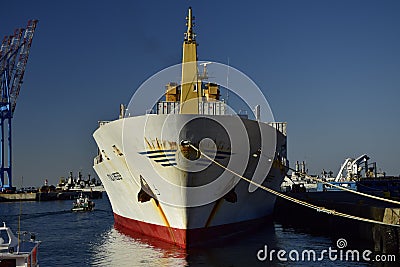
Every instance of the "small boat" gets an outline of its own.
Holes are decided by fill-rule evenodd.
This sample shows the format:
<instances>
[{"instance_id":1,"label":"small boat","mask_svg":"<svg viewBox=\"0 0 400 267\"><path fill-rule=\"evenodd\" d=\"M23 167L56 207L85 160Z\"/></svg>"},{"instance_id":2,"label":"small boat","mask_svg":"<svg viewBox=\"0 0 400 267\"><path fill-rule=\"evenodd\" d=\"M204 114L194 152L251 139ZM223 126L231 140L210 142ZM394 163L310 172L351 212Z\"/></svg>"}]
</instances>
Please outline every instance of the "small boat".
<instances>
[{"instance_id":1,"label":"small boat","mask_svg":"<svg viewBox=\"0 0 400 267\"><path fill-rule=\"evenodd\" d=\"M40 241L35 241L35 235L31 233L25 232L19 232L20 239L15 236L12 232L10 228L6 226L5 222L3 222L3 226L0 229L0 267L38 267L39 265L38 257L38 253Z\"/></svg>"},{"instance_id":2,"label":"small boat","mask_svg":"<svg viewBox=\"0 0 400 267\"><path fill-rule=\"evenodd\" d=\"M75 211L91 211L94 209L95 205L95 203L89 199L89 197L85 195L85 196L81 193L79 197L73 203L73 208L70 210Z\"/></svg>"}]
</instances>

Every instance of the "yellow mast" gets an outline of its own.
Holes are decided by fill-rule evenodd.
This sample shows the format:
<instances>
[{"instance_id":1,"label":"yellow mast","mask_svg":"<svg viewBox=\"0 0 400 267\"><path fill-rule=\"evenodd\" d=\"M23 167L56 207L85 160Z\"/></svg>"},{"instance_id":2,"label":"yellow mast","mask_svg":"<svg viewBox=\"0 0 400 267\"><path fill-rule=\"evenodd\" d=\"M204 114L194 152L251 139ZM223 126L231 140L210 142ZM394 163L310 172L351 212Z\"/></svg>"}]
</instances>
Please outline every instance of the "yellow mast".
<instances>
[{"instance_id":1,"label":"yellow mast","mask_svg":"<svg viewBox=\"0 0 400 267\"><path fill-rule=\"evenodd\" d=\"M201 95L201 83L198 79L197 60L197 44L195 40L195 35L193 31L193 22L194 18L192 15L192 11L191 7L189 7L187 19L187 28L183 45L182 70L181 95L180 93L180 114L199 114L198 103L200 99Z\"/></svg>"}]
</instances>

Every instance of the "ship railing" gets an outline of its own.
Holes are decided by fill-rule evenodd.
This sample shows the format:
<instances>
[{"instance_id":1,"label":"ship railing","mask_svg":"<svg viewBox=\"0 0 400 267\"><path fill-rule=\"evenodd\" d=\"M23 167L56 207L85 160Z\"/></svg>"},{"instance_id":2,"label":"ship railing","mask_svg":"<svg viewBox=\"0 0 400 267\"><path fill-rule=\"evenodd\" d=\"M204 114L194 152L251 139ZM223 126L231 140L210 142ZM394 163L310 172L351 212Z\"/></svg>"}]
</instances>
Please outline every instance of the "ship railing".
<instances>
[{"instance_id":1,"label":"ship railing","mask_svg":"<svg viewBox=\"0 0 400 267\"><path fill-rule=\"evenodd\" d=\"M110 122L111 121L106 121L102 120L104 121L98 121L98 123L99 127L100 127Z\"/></svg>"},{"instance_id":2,"label":"ship railing","mask_svg":"<svg viewBox=\"0 0 400 267\"><path fill-rule=\"evenodd\" d=\"M228 115L228 109L226 103L222 101L200 101L199 104L199 114L206 115ZM155 113L159 115L164 114L179 114L180 107L179 106L179 102L165 101L159 101L157 104ZM280 132L285 136L287 135L286 129L288 124L285 122L269 122L268 124L273 127ZM237 115L243 118L248 118L248 114L240 110Z\"/></svg>"},{"instance_id":3,"label":"ship railing","mask_svg":"<svg viewBox=\"0 0 400 267\"><path fill-rule=\"evenodd\" d=\"M198 106L199 114L206 115L227 115L227 110L226 103L225 103L221 101L202 101L198 103ZM180 107L180 103L178 102L164 101L159 101L156 108L157 108L156 114L179 114Z\"/></svg>"},{"instance_id":4,"label":"ship railing","mask_svg":"<svg viewBox=\"0 0 400 267\"><path fill-rule=\"evenodd\" d=\"M269 122L268 124L273 127L280 132L285 136L287 135L287 122Z\"/></svg>"}]
</instances>

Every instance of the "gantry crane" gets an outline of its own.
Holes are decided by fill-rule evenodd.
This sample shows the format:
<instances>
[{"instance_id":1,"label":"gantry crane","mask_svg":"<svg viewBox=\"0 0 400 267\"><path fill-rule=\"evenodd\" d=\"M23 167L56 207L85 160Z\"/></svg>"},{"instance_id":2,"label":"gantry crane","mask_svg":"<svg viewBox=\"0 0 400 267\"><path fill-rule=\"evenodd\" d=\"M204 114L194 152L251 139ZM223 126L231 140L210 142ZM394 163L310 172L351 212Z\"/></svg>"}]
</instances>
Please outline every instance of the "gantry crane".
<instances>
[{"instance_id":1,"label":"gantry crane","mask_svg":"<svg viewBox=\"0 0 400 267\"><path fill-rule=\"evenodd\" d=\"M0 147L1 151L0 182L0 188L12 188L12 130L11 123L22 83L33 37L38 20L29 20L26 29L19 29L15 30L13 35L4 37L0 49L0 79L1 83L0 88L0 109L1 143Z\"/></svg>"}]
</instances>

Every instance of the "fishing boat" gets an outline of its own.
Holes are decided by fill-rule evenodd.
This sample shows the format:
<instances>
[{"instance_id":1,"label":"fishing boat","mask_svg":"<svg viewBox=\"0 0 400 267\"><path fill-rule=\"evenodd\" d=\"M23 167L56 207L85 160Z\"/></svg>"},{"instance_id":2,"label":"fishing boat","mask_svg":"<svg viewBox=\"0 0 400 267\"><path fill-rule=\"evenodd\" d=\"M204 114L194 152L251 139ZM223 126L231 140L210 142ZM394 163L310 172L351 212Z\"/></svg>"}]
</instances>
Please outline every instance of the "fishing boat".
<instances>
[{"instance_id":1,"label":"fishing boat","mask_svg":"<svg viewBox=\"0 0 400 267\"><path fill-rule=\"evenodd\" d=\"M79 197L73 202L73 206L71 210L74 211L91 211L94 209L95 205L95 203L89 199L89 197L81 193Z\"/></svg>"},{"instance_id":2,"label":"fishing boat","mask_svg":"<svg viewBox=\"0 0 400 267\"><path fill-rule=\"evenodd\" d=\"M239 112L231 112L227 103L221 97L222 86L207 80L207 66L211 62L197 62L197 41L193 29L192 9L188 8L187 27L184 38L182 63L179 67L180 82L165 82L166 86L162 98L146 108L151 110L141 114L132 114L137 105L120 106L120 118L112 121L101 121L98 128L93 135L98 147L98 154L94 160L94 167L108 195L114 215L115 227L125 233L133 235L139 233L157 238L184 248L196 246L217 239L224 238L247 229L249 224L272 215L276 197L258 188L256 184L248 184L241 176L278 191L287 170L288 163L286 155L286 124L272 121L262 121L259 115L261 109L255 105L253 117ZM137 90L134 96L151 96L153 85L147 90ZM262 94L257 101L265 99ZM143 100L136 103L141 106ZM203 73L199 73L202 65Z\"/></svg>"},{"instance_id":3,"label":"fishing boat","mask_svg":"<svg viewBox=\"0 0 400 267\"><path fill-rule=\"evenodd\" d=\"M3 225L0 229L0 267L39 267L38 254L40 241L35 241L35 235L31 233L25 232L20 232L18 236L22 238L17 238L6 224L4 221Z\"/></svg>"}]
</instances>

